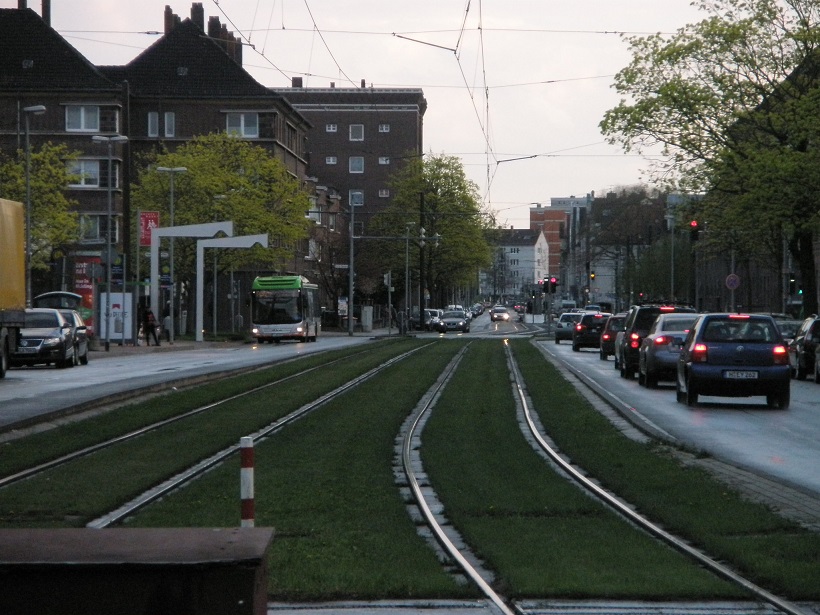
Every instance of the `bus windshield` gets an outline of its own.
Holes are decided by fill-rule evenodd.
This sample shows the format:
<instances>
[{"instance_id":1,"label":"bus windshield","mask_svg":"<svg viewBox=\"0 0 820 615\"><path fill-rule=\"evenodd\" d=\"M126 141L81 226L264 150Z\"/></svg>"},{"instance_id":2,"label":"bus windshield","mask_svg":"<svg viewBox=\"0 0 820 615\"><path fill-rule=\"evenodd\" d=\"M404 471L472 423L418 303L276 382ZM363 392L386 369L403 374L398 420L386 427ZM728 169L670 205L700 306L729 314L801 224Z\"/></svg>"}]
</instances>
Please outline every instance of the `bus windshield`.
<instances>
[{"instance_id":1,"label":"bus windshield","mask_svg":"<svg viewBox=\"0 0 820 615\"><path fill-rule=\"evenodd\" d=\"M257 324L288 324L299 323L302 319L300 306L301 292L297 290L258 290L254 292L252 321Z\"/></svg>"}]
</instances>

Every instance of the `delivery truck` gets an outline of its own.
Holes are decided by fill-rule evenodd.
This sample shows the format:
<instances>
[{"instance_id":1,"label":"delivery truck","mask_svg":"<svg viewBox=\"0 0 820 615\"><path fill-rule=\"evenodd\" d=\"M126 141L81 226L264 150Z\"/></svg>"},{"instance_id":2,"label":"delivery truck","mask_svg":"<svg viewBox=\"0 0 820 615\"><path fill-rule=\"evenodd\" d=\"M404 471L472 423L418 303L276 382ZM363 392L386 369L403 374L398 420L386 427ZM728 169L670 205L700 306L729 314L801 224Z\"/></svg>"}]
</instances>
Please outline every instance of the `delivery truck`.
<instances>
[{"instance_id":1,"label":"delivery truck","mask_svg":"<svg viewBox=\"0 0 820 615\"><path fill-rule=\"evenodd\" d=\"M9 365L10 356L17 348L20 329L25 325L26 282L25 265L25 229L23 204L0 198L0 355L0 378L4 377Z\"/></svg>"}]
</instances>

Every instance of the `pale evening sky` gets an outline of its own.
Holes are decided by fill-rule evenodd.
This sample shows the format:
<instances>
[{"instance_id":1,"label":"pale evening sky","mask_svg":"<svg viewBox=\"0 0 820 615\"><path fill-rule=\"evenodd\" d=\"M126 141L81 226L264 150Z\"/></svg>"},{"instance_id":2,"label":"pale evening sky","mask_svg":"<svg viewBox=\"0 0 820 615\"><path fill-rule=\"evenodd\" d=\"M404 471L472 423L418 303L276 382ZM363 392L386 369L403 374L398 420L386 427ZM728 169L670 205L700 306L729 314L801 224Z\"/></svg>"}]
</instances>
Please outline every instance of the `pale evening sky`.
<instances>
[{"instance_id":1,"label":"pale evening sky","mask_svg":"<svg viewBox=\"0 0 820 615\"><path fill-rule=\"evenodd\" d=\"M459 157L488 207L497 213L498 222L518 228L528 227L529 206L537 201L547 206L551 197L577 196L639 183L648 161L605 143L598 127L605 111L619 101L611 86L614 74L629 63L628 48L620 33L669 33L706 17L684 0L272 0L202 0L206 18L217 15L228 28L254 47L244 48L244 66L263 86L288 87L292 76L301 76L306 87L358 87L363 78L369 87L422 87L429 105L424 119L424 151ZM125 64L154 42L163 28L164 7L168 5L183 19L190 16L191 0L51 0L51 26L94 64ZM0 0L0 8L16 8L19 0ZM28 0L28 6L40 14L41 0Z\"/></svg>"}]
</instances>

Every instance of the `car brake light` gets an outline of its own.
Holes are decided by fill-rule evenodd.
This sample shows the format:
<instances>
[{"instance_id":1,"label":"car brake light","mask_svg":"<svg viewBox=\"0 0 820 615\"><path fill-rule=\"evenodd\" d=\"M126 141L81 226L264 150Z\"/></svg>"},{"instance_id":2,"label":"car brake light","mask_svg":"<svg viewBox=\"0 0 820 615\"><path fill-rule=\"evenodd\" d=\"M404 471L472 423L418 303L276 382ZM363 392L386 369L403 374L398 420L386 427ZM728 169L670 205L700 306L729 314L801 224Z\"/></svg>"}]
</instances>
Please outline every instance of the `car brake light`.
<instances>
[{"instance_id":1,"label":"car brake light","mask_svg":"<svg viewBox=\"0 0 820 615\"><path fill-rule=\"evenodd\" d=\"M691 358L693 362L707 362L708 358L708 348L706 344L701 343L697 343L693 348L691 354Z\"/></svg>"},{"instance_id":2,"label":"car brake light","mask_svg":"<svg viewBox=\"0 0 820 615\"><path fill-rule=\"evenodd\" d=\"M660 309L661 311L670 312L674 312L675 310L676 309L672 306L661 306Z\"/></svg>"},{"instance_id":3,"label":"car brake light","mask_svg":"<svg viewBox=\"0 0 820 615\"><path fill-rule=\"evenodd\" d=\"M776 365L784 365L788 363L788 352L785 346L781 345L777 345L773 347L774 363Z\"/></svg>"},{"instance_id":4,"label":"car brake light","mask_svg":"<svg viewBox=\"0 0 820 615\"><path fill-rule=\"evenodd\" d=\"M729 317L731 319L749 319L751 315L745 314L730 314Z\"/></svg>"},{"instance_id":5,"label":"car brake light","mask_svg":"<svg viewBox=\"0 0 820 615\"><path fill-rule=\"evenodd\" d=\"M636 333L632 333L630 336L630 347L633 348L639 348L640 344L640 336Z\"/></svg>"},{"instance_id":6,"label":"car brake light","mask_svg":"<svg viewBox=\"0 0 820 615\"><path fill-rule=\"evenodd\" d=\"M575 330L580 332L581 331L583 330L583 326L580 324L576 324L575 326Z\"/></svg>"},{"instance_id":7,"label":"car brake light","mask_svg":"<svg viewBox=\"0 0 820 615\"><path fill-rule=\"evenodd\" d=\"M607 333L605 333L602 335L602 339L605 340L609 340L611 336Z\"/></svg>"},{"instance_id":8,"label":"car brake light","mask_svg":"<svg viewBox=\"0 0 820 615\"><path fill-rule=\"evenodd\" d=\"M654 340L654 344L659 346L668 344L671 340L668 338L664 336L659 336Z\"/></svg>"}]
</instances>

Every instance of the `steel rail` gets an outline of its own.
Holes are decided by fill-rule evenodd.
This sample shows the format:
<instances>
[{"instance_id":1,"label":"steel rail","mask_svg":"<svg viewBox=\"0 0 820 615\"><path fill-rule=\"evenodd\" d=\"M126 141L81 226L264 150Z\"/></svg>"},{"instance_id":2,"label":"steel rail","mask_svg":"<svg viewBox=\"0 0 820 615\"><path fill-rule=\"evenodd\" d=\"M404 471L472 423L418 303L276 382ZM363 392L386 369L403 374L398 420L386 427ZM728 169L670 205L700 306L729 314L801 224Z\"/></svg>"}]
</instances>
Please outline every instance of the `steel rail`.
<instances>
[{"instance_id":1,"label":"steel rail","mask_svg":"<svg viewBox=\"0 0 820 615\"><path fill-rule=\"evenodd\" d=\"M402 461L405 474L415 501L417 505L438 542L487 598L505 615L515 615L520 612L510 608L502 597L496 593L453 543L444 531L427 503L414 469L412 457L413 441L416 436L416 432L424 415L434 406L444 388L452 377L470 345L466 345L449 363L442 376L431 388L431 394L426 395L426 402L418 409L405 436L402 448Z\"/></svg>"},{"instance_id":2,"label":"steel rail","mask_svg":"<svg viewBox=\"0 0 820 615\"><path fill-rule=\"evenodd\" d=\"M191 410L176 416L167 418L113 438L64 455L43 463L7 476L0 478L0 489L19 481L36 475L50 469L61 466L74 460L132 439L165 426L201 413L245 396L259 392L267 388L281 384L298 377L361 353L357 352L302 371L269 383L264 384L212 403ZM135 391L132 396L122 399L123 404L143 395L142 391ZM225 377L236 377L238 372L232 371ZM279 364L289 363L298 359L290 359ZM269 365L260 369L270 369ZM252 371L260 371L258 368Z\"/></svg>"},{"instance_id":3,"label":"steel rail","mask_svg":"<svg viewBox=\"0 0 820 615\"><path fill-rule=\"evenodd\" d=\"M99 529L110 526L131 515L138 510L157 500L172 491L195 479L240 450L239 443L224 449L140 495L117 509L89 522L85 527ZM373 377L380 372L427 346L423 345L401 354L341 385L333 390L258 431L248 435L256 442L262 440L302 417Z\"/></svg>"},{"instance_id":4,"label":"steel rail","mask_svg":"<svg viewBox=\"0 0 820 615\"><path fill-rule=\"evenodd\" d=\"M732 583L745 589L763 601L789 615L809 615L806 611L760 587L682 540L666 531L590 480L564 459L545 441L534 422L524 390L523 379L508 344L505 348L518 397L523 409L527 424L533 436L542 450L576 482L610 507L643 529Z\"/></svg>"}]
</instances>

